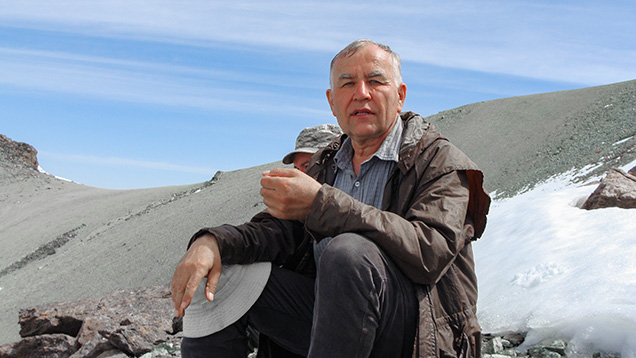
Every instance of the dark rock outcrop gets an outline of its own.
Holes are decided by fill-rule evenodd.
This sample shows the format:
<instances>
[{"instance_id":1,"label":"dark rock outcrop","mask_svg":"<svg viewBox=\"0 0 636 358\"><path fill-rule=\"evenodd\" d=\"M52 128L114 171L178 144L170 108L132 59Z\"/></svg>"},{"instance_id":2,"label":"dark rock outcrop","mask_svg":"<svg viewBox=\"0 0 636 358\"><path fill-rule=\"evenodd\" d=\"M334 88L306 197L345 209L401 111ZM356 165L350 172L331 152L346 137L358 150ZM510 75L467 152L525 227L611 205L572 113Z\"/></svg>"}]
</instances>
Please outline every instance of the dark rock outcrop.
<instances>
[{"instance_id":1,"label":"dark rock outcrop","mask_svg":"<svg viewBox=\"0 0 636 358\"><path fill-rule=\"evenodd\" d=\"M581 207L588 210L611 207L627 208L636 208L636 175L630 174L636 172L636 167L627 172L615 168L608 171L606 177L602 180L597 188L588 198Z\"/></svg>"},{"instance_id":2,"label":"dark rock outcrop","mask_svg":"<svg viewBox=\"0 0 636 358\"><path fill-rule=\"evenodd\" d=\"M21 310L19 315L20 335L25 338L21 341L0 346L0 357L6 358L15 357L96 357L104 352L117 351L137 357L151 351L155 345L173 340L173 336L181 331L181 321L174 318L174 312L169 290L167 286L154 286L144 288L114 291L101 298L83 300L75 302L63 302L43 305ZM34 355L25 355L25 352L41 352Z\"/></svg>"},{"instance_id":3,"label":"dark rock outcrop","mask_svg":"<svg viewBox=\"0 0 636 358\"><path fill-rule=\"evenodd\" d=\"M74 337L64 334L47 334L36 337L28 337L21 341L13 344L9 348L9 345L0 346L0 357L5 358L15 357L26 358L39 358L43 357L60 358L70 357L77 349L77 343Z\"/></svg>"},{"instance_id":4,"label":"dark rock outcrop","mask_svg":"<svg viewBox=\"0 0 636 358\"><path fill-rule=\"evenodd\" d=\"M37 150L29 144L14 141L4 135L0 134L0 161L36 170L38 169Z\"/></svg>"}]
</instances>

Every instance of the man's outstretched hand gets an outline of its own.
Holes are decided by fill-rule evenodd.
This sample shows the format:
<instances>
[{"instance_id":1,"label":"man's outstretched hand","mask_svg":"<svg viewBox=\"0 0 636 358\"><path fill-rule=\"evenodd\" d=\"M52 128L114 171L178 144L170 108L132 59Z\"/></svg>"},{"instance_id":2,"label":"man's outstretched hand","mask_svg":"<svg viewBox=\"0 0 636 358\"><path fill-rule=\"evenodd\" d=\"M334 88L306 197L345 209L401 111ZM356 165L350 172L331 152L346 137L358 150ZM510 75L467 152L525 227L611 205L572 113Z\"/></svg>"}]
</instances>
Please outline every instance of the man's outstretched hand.
<instances>
[{"instance_id":1,"label":"man's outstretched hand","mask_svg":"<svg viewBox=\"0 0 636 358\"><path fill-rule=\"evenodd\" d=\"M284 168L277 168L263 173L260 192L263 198L263 202L267 207L267 211L273 216L280 219L302 220L307 216L316 197L322 185L300 170Z\"/></svg>"},{"instance_id":2,"label":"man's outstretched hand","mask_svg":"<svg viewBox=\"0 0 636 358\"><path fill-rule=\"evenodd\" d=\"M205 293L208 300L212 302L221 273L222 266L218 244L215 237L208 234L196 239L176 267L171 286L172 299L177 317L183 317L186 308L190 305L192 298L202 279L207 277L207 283ZM321 187L319 183L309 176L296 169L278 168L263 173L261 193L264 203L268 208L268 212L275 217L282 219L305 219Z\"/></svg>"},{"instance_id":3,"label":"man's outstretched hand","mask_svg":"<svg viewBox=\"0 0 636 358\"><path fill-rule=\"evenodd\" d=\"M175 310L176 317L183 317L185 310L191 302L193 296L202 279L207 277L207 281L205 293L207 299L212 302L221 273L222 266L218 244L215 237L209 234L200 237L195 240L178 264L175 271L171 285L172 298Z\"/></svg>"}]
</instances>

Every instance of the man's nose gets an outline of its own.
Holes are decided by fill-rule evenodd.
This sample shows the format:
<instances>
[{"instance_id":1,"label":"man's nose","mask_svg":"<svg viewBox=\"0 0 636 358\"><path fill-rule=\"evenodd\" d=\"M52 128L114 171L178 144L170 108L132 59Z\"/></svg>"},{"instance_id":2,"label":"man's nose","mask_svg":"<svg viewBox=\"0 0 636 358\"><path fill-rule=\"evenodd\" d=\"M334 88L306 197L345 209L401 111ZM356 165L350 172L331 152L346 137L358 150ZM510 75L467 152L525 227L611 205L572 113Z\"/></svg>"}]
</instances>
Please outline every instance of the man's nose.
<instances>
[{"instance_id":1,"label":"man's nose","mask_svg":"<svg viewBox=\"0 0 636 358\"><path fill-rule=\"evenodd\" d=\"M356 84L355 93L355 99L358 100L366 100L370 98L370 93L369 88L365 81L360 81Z\"/></svg>"}]
</instances>

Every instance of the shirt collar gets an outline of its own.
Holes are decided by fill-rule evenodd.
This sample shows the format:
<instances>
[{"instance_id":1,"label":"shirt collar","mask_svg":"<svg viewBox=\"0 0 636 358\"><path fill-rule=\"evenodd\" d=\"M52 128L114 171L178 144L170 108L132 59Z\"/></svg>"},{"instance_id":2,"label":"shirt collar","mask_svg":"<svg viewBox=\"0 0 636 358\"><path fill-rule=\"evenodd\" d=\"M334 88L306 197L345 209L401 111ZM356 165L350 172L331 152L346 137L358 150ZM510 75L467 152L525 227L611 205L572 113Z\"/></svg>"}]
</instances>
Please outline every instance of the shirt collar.
<instances>
[{"instance_id":1,"label":"shirt collar","mask_svg":"<svg viewBox=\"0 0 636 358\"><path fill-rule=\"evenodd\" d=\"M376 152L372 157L376 157L381 160L398 162L399 158L399 152L403 130L403 125L402 120L398 117L395 124ZM333 158L340 169L345 169L351 166L351 162L353 155L353 148L351 142L351 140L348 136L342 144L341 148Z\"/></svg>"},{"instance_id":2,"label":"shirt collar","mask_svg":"<svg viewBox=\"0 0 636 358\"><path fill-rule=\"evenodd\" d=\"M403 125L402 120L398 117L395 124L389 134L385 139L382 144L378 150L374 155L375 156L382 160L393 161L398 162L399 158L399 152L401 141L403 129Z\"/></svg>"}]
</instances>

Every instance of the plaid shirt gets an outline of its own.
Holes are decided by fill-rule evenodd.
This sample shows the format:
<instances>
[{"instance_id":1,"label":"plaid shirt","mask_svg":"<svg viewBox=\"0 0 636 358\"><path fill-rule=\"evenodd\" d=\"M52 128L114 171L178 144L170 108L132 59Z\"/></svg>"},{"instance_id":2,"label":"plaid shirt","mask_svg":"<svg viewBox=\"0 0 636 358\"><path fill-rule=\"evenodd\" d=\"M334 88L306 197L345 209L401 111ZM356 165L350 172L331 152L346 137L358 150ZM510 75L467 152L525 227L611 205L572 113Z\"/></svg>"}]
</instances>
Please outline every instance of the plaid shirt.
<instances>
[{"instance_id":1,"label":"plaid shirt","mask_svg":"<svg viewBox=\"0 0 636 358\"><path fill-rule=\"evenodd\" d=\"M343 143L341 148L335 156L334 160L337 166L335 182L334 187L343 191L359 201L377 208L381 207L385 184L398 161L403 129L403 124L399 117L394 126L379 148L373 156L361 164L359 174L356 178L352 164L352 160L354 151L349 137ZM318 264L320 255L331 238L325 238L318 243L314 243L314 257L317 265Z\"/></svg>"}]
</instances>

